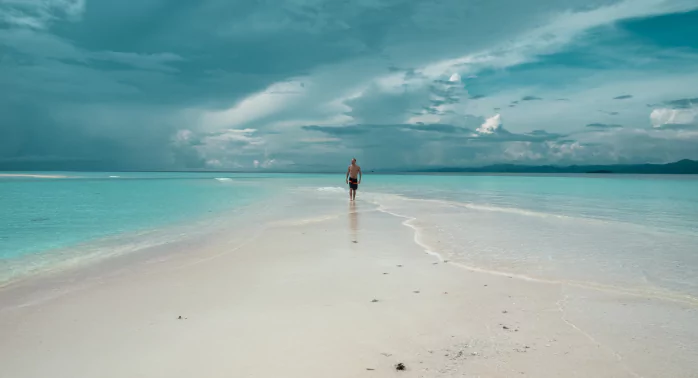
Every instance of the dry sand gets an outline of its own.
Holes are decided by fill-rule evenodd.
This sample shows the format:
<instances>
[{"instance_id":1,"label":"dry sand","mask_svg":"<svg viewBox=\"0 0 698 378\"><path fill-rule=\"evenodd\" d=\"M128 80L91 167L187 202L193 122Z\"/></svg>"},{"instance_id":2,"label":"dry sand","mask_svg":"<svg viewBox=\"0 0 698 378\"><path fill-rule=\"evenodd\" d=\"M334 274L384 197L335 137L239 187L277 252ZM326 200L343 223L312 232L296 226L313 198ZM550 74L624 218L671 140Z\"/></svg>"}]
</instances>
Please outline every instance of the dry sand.
<instances>
[{"instance_id":1,"label":"dry sand","mask_svg":"<svg viewBox=\"0 0 698 378\"><path fill-rule=\"evenodd\" d=\"M414 231L399 218L377 211L370 204L360 203L344 214L296 222L280 222L258 233L234 236L222 235L171 246L167 255L154 254L144 261L123 263L116 268L64 273L52 277L22 283L0 290L0 376L13 378L42 377L164 377L586 377L691 376L685 372L668 376L650 370L638 372L618 353L596 340L567 318L562 287L465 270L429 255L414 240ZM395 370L398 363L405 364L405 371Z\"/></svg>"}]
</instances>

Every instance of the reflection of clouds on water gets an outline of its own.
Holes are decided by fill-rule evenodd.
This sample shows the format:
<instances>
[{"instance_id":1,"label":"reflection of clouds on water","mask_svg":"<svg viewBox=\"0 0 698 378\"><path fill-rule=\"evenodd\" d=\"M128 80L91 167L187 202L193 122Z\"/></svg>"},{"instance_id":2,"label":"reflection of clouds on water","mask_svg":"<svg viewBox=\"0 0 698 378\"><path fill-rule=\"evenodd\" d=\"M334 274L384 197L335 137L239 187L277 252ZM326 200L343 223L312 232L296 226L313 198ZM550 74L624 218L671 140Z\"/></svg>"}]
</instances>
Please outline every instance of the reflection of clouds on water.
<instances>
[{"instance_id":1,"label":"reflection of clouds on water","mask_svg":"<svg viewBox=\"0 0 698 378\"><path fill-rule=\"evenodd\" d=\"M349 224L351 233L352 241L358 242L358 212L356 208L356 203L353 201L350 202L349 217Z\"/></svg>"}]
</instances>

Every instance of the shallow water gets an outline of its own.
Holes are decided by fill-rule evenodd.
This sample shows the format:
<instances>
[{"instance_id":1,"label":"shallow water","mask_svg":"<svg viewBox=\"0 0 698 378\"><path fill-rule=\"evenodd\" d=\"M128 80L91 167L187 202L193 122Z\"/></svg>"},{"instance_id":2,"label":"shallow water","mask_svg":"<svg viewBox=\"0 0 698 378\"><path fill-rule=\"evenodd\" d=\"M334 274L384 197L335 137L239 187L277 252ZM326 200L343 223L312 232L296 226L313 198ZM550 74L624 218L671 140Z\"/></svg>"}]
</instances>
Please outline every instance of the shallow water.
<instances>
[{"instance_id":1,"label":"shallow water","mask_svg":"<svg viewBox=\"0 0 698 378\"><path fill-rule=\"evenodd\" d=\"M392 213L415 219L411 224L419 229L421 241L442 256L474 268L529 276L537 279L575 282L608 289L663 296L698 295L698 176L649 176L593 175L553 176L486 175L367 175L360 188L357 206L370 203ZM186 225L201 228L209 227L204 220L225 214L226 220L251 221L252 211L259 216L259 206L276 199L265 221L281 218L317 217L344 207L328 209L328 203L348 201L343 175L226 174L222 173L68 173L69 179L36 179L0 178L0 277L21 269L22 264L36 264L36 255L52 264L61 262L64 252L90 250L90 255L113 254L122 239L130 244L124 251L132 251L182 236ZM285 214L284 200L302 202L303 213Z\"/></svg>"},{"instance_id":2,"label":"shallow water","mask_svg":"<svg viewBox=\"0 0 698 378\"><path fill-rule=\"evenodd\" d=\"M448 259L474 269L521 276L545 281L570 283L584 287L698 303L698 176L540 176L412 175L408 176L379 176L363 182L364 198L380 205L383 210L413 220L409 223L419 231L419 239L429 249Z\"/></svg>"}]
</instances>

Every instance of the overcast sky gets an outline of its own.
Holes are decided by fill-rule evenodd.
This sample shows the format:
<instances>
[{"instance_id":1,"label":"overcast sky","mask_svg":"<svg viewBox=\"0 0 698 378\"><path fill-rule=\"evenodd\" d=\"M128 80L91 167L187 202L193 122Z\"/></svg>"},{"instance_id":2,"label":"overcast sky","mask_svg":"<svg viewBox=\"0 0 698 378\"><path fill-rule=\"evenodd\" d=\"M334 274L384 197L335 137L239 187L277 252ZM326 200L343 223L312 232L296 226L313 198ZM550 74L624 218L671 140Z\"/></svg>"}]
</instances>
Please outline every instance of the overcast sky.
<instances>
[{"instance_id":1,"label":"overcast sky","mask_svg":"<svg viewBox=\"0 0 698 378\"><path fill-rule=\"evenodd\" d=\"M343 170L353 156L367 169L395 169L434 166L479 166L493 163L556 164L669 162L685 158L698 159L698 1L692 0L259 0L168 1L164 0L0 0L0 169L216 169Z\"/></svg>"}]
</instances>

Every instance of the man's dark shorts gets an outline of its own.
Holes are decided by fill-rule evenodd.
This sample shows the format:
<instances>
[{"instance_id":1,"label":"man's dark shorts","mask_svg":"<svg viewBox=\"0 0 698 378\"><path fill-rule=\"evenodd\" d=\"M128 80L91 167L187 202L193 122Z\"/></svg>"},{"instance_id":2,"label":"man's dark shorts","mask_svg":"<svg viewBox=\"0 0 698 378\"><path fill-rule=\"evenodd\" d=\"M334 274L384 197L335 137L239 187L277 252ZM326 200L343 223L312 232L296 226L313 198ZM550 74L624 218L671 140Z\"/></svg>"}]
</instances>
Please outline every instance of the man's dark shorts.
<instances>
[{"instance_id":1,"label":"man's dark shorts","mask_svg":"<svg viewBox=\"0 0 698 378\"><path fill-rule=\"evenodd\" d=\"M349 187L354 190L358 189L358 180L355 178L349 178Z\"/></svg>"}]
</instances>

